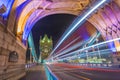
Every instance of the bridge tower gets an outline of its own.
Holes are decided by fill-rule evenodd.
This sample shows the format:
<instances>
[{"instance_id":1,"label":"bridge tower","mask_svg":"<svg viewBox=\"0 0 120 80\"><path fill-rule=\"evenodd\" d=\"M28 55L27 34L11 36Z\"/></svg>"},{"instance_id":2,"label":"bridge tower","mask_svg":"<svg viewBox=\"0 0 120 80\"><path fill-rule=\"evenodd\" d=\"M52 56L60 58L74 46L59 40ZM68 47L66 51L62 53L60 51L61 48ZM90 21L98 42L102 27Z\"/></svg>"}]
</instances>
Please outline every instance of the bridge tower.
<instances>
[{"instance_id":1,"label":"bridge tower","mask_svg":"<svg viewBox=\"0 0 120 80\"><path fill-rule=\"evenodd\" d=\"M40 38L40 42L39 40L40 44L40 53L39 62L43 63L43 60L47 58L51 52L53 47L53 44L52 37L48 38L49 37L45 34L43 38L41 36Z\"/></svg>"}]
</instances>

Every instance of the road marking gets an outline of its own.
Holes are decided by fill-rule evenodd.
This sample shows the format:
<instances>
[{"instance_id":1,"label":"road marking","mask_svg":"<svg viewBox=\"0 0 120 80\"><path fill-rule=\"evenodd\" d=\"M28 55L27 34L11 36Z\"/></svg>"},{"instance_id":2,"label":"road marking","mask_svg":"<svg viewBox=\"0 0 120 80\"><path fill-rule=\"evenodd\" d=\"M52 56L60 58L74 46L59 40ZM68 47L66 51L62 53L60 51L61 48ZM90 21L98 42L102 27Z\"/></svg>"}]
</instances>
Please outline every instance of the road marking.
<instances>
[{"instance_id":1,"label":"road marking","mask_svg":"<svg viewBox=\"0 0 120 80\"><path fill-rule=\"evenodd\" d=\"M80 71L80 73L81 73L89 75L94 75L92 73Z\"/></svg>"},{"instance_id":2,"label":"road marking","mask_svg":"<svg viewBox=\"0 0 120 80\"><path fill-rule=\"evenodd\" d=\"M78 75L70 73L68 73L74 76L78 77L85 80L91 80L91 79Z\"/></svg>"}]
</instances>

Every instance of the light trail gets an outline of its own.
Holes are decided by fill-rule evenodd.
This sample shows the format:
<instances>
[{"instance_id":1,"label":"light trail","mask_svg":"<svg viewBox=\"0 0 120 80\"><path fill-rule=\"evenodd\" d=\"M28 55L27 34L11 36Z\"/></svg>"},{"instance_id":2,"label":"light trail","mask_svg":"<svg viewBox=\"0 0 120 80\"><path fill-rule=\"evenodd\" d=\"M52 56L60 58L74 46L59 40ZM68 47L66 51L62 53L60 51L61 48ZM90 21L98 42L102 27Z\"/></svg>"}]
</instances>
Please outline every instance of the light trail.
<instances>
[{"instance_id":1,"label":"light trail","mask_svg":"<svg viewBox=\"0 0 120 80\"><path fill-rule=\"evenodd\" d=\"M92 39L90 37L88 40L84 41L82 41L74 45L66 50L65 50L62 52L54 56L55 57L57 57L66 53L70 51L71 50L72 50L81 46L84 46L86 42L90 42L88 41Z\"/></svg>"},{"instance_id":2,"label":"light trail","mask_svg":"<svg viewBox=\"0 0 120 80\"><path fill-rule=\"evenodd\" d=\"M80 43L77 43L69 48L65 50L59 54L54 57L57 57L66 53L79 47L82 46L83 42L78 42Z\"/></svg>"},{"instance_id":3,"label":"light trail","mask_svg":"<svg viewBox=\"0 0 120 80\"><path fill-rule=\"evenodd\" d=\"M90 48L96 47L97 46L104 45L104 44L116 41L120 40L120 38L117 38L115 39L103 42L90 46L87 47L73 52L69 53L70 54L76 53L82 51L86 50Z\"/></svg>"},{"instance_id":4,"label":"light trail","mask_svg":"<svg viewBox=\"0 0 120 80\"><path fill-rule=\"evenodd\" d=\"M57 57L66 53L68 52L75 49L76 48L80 47L80 46L85 46L87 44L90 45L90 44L92 41L95 41L94 39L98 38L100 35L99 31L98 33L94 33L93 36L88 39L89 39L83 42L82 41L83 45L81 44L81 42L77 43L76 45L74 45L68 49L64 50L63 52L59 53L57 56L54 56ZM85 44L85 43L87 43ZM88 44L89 43L89 44Z\"/></svg>"},{"instance_id":5,"label":"light trail","mask_svg":"<svg viewBox=\"0 0 120 80\"><path fill-rule=\"evenodd\" d=\"M87 18L89 18L92 13L105 3L111 0L100 0L96 1L96 3L92 6L90 7L92 8L90 8L86 11L87 12L82 15L78 16L78 17L68 29L67 31L66 29L66 31L61 38L59 43L57 45L53 50L50 55L51 56L54 52L62 43L62 41L63 43L65 39L74 31L79 27L81 26L79 25L81 25L85 22ZM77 22L77 23L76 24L76 22Z\"/></svg>"},{"instance_id":6,"label":"light trail","mask_svg":"<svg viewBox=\"0 0 120 80\"><path fill-rule=\"evenodd\" d=\"M86 56L87 55L83 53L76 56L75 54L74 56L62 57L56 60L53 61L60 61L67 60L78 59L80 57L81 58L85 58ZM113 51L109 50L111 49L107 49L103 50L101 50L100 49L101 55L108 54ZM93 51L95 52L91 52L87 53L90 55L88 56L92 56L96 55L96 52L98 51Z\"/></svg>"},{"instance_id":7,"label":"light trail","mask_svg":"<svg viewBox=\"0 0 120 80\"><path fill-rule=\"evenodd\" d=\"M79 39L79 37L77 38L72 41L67 45L56 53L57 54L61 52L66 48L75 42Z\"/></svg>"},{"instance_id":8,"label":"light trail","mask_svg":"<svg viewBox=\"0 0 120 80\"><path fill-rule=\"evenodd\" d=\"M89 42L90 43L86 46L89 46L93 44L96 40L99 36L100 38L101 33L100 35L100 32L96 32L98 33L94 36L93 37Z\"/></svg>"},{"instance_id":9,"label":"light trail","mask_svg":"<svg viewBox=\"0 0 120 80\"><path fill-rule=\"evenodd\" d=\"M114 39L102 42L91 46L89 46L85 48L74 51L70 53L66 54L67 56L71 55L75 55L75 53L81 52L89 49L95 47L106 44L111 42L118 41L120 40L120 38L115 38L117 39ZM65 55L64 54L64 56L65 56ZM54 58L54 57L53 56L53 58Z\"/></svg>"},{"instance_id":10,"label":"light trail","mask_svg":"<svg viewBox=\"0 0 120 80\"><path fill-rule=\"evenodd\" d=\"M106 54L108 54L112 52L111 49L105 49L103 50L99 50L101 55ZM98 53L98 51L94 51L92 52L88 52L88 54L90 57L95 55L97 56L99 55L95 53ZM84 53L82 53L76 56L77 58L79 55L80 58L85 57L86 57L85 51ZM67 57L71 57L69 56L63 56L58 59L60 59L64 58L65 59ZM74 56L75 56L75 55L74 54Z\"/></svg>"}]
</instances>

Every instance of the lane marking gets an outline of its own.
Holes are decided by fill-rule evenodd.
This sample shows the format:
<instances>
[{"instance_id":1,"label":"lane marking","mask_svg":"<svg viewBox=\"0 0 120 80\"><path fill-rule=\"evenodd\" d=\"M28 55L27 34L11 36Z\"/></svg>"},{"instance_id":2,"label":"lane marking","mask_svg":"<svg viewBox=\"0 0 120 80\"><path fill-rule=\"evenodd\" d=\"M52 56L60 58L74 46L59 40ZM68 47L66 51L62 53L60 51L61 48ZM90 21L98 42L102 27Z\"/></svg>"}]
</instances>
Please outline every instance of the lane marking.
<instances>
[{"instance_id":1,"label":"lane marking","mask_svg":"<svg viewBox=\"0 0 120 80\"><path fill-rule=\"evenodd\" d=\"M85 80L92 80L86 77L75 74L69 73L68 74L74 75L72 76L78 77Z\"/></svg>"},{"instance_id":2,"label":"lane marking","mask_svg":"<svg viewBox=\"0 0 120 80\"><path fill-rule=\"evenodd\" d=\"M92 73L80 71L80 73L87 74L88 75L92 75L93 77L93 74Z\"/></svg>"}]
</instances>

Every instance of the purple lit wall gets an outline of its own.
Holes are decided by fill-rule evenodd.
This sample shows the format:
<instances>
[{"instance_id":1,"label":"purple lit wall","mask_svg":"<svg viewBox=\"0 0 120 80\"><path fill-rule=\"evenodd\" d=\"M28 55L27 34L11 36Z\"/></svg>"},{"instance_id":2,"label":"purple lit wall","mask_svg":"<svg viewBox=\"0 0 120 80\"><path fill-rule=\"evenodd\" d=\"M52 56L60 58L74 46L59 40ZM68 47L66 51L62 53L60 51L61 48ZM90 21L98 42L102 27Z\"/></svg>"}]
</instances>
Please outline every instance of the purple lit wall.
<instances>
[{"instance_id":1,"label":"purple lit wall","mask_svg":"<svg viewBox=\"0 0 120 80\"><path fill-rule=\"evenodd\" d=\"M120 37L119 33L120 35L120 7L118 6L117 5L114 1L112 2L110 3L112 4L107 5L102 9L99 10L98 13L94 14L90 19L89 21L92 23L93 23L94 27L95 25L98 30L99 31L100 31L105 40L109 40L117 38L118 38ZM120 45L119 41L116 41L108 44L109 47L113 52L120 51Z\"/></svg>"}]
</instances>

